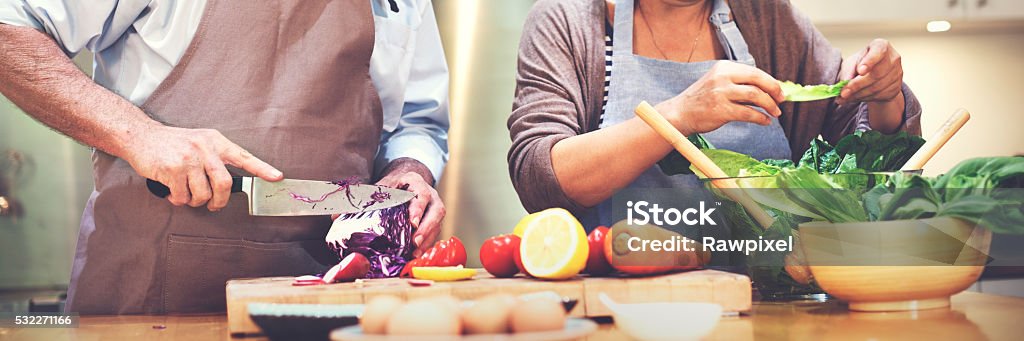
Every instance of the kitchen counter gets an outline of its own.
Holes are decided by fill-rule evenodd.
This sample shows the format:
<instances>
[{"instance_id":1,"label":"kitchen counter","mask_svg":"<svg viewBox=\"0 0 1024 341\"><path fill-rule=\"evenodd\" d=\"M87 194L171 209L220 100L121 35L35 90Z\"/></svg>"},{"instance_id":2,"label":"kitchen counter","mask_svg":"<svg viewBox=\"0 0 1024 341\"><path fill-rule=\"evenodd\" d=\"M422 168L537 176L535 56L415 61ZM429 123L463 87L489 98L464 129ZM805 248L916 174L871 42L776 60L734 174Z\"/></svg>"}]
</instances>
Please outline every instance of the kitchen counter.
<instances>
[{"instance_id":1,"label":"kitchen counter","mask_svg":"<svg viewBox=\"0 0 1024 341\"><path fill-rule=\"evenodd\" d=\"M982 339L1001 340L1016 339L1024 334L1024 299L967 292L954 296L952 308L898 313L865 313L849 312L840 302L756 302L750 316L723 318L709 339L713 340L782 339L792 340L815 339L853 340L884 339L938 339L971 340ZM212 315L208 316L134 316L82 317L76 329L0 329L0 339L31 340L93 340L126 339L167 340L171 339L261 341L266 338L231 338L227 331L226 315ZM591 335L587 340L614 340L627 338L610 323L602 323L599 331Z\"/></svg>"}]
</instances>

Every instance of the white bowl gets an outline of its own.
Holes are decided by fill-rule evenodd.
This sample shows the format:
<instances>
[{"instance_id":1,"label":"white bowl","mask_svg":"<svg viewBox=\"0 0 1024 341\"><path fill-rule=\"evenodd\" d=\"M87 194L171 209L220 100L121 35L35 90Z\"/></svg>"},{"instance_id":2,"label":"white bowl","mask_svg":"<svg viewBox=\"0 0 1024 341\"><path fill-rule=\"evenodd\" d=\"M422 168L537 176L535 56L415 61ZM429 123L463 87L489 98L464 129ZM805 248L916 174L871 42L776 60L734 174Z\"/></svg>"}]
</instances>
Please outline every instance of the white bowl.
<instances>
[{"instance_id":1,"label":"white bowl","mask_svg":"<svg viewBox=\"0 0 1024 341\"><path fill-rule=\"evenodd\" d=\"M602 294L602 301L610 308L616 327L631 337L640 340L698 340L708 335L713 329L720 319L722 314L722 308L719 304L705 303L675 302L641 303L618 304L613 302Z\"/></svg>"}]
</instances>

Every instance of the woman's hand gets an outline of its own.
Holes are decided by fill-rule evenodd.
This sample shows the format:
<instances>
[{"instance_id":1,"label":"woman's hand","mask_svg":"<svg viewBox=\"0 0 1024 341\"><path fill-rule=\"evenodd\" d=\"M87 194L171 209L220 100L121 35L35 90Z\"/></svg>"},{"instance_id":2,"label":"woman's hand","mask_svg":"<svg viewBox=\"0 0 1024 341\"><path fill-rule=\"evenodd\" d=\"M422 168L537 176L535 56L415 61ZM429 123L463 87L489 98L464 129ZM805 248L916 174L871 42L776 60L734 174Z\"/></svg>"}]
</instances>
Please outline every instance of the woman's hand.
<instances>
[{"instance_id":1,"label":"woman's hand","mask_svg":"<svg viewBox=\"0 0 1024 341\"><path fill-rule=\"evenodd\" d=\"M782 113L777 105L785 99L778 81L760 69L730 61L721 61L716 64L700 79L679 95L655 106L662 113L685 135L712 131L732 121L740 121L751 122L762 125L770 125L770 117L750 107L755 106L763 109L772 116L777 117Z\"/></svg>"},{"instance_id":2,"label":"woman's hand","mask_svg":"<svg viewBox=\"0 0 1024 341\"><path fill-rule=\"evenodd\" d=\"M869 122L870 128L886 133L895 133L902 124L905 107L905 99L902 92L903 76L903 70L900 55L888 41L881 39L876 39L865 48L844 61L840 71L840 80L850 80L849 84L842 90L836 104L841 105L863 102L868 104Z\"/></svg>"},{"instance_id":3,"label":"woman's hand","mask_svg":"<svg viewBox=\"0 0 1024 341\"><path fill-rule=\"evenodd\" d=\"M900 55L888 41L883 39L876 39L865 48L845 60L840 72L840 80L850 80L849 84L843 89L837 102L841 105L853 102L891 102L897 99L902 95L903 71Z\"/></svg>"}]
</instances>

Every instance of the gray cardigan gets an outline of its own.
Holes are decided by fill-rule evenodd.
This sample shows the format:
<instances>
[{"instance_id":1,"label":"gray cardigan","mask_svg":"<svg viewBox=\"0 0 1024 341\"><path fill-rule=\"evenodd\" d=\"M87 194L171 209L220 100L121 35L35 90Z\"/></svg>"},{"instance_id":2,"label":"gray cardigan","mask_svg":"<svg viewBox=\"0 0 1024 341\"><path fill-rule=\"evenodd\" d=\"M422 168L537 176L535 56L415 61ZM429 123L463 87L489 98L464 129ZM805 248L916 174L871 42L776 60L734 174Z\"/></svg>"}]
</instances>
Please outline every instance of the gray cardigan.
<instances>
[{"instance_id":1,"label":"gray cardigan","mask_svg":"<svg viewBox=\"0 0 1024 341\"><path fill-rule=\"evenodd\" d=\"M517 79L513 109L508 121L512 144L508 156L510 176L524 206L530 213L552 207L563 207L577 214L587 209L567 197L555 176L551 160L551 149L556 142L569 137L596 130L602 104L605 61L604 40L607 11L605 0L538 0L526 21L519 48ZM729 2L735 19L759 68L780 80L792 80L802 84L831 84L837 82L843 57L812 24L809 20L786 0L734 0ZM794 158L798 158L819 135L831 143L855 131L868 129L866 104L836 105L835 101L783 103L780 122L790 143ZM903 89L906 102L903 130L920 135L920 104L905 83Z\"/></svg>"}]
</instances>

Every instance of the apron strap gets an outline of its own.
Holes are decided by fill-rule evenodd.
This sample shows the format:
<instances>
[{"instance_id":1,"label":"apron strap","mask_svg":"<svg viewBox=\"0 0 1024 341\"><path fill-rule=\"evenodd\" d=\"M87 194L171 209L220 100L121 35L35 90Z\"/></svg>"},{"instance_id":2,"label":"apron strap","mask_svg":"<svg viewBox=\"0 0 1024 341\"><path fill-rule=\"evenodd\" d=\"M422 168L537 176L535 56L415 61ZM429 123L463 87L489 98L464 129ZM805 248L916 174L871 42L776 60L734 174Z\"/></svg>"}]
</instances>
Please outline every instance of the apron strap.
<instances>
[{"instance_id":1,"label":"apron strap","mask_svg":"<svg viewBox=\"0 0 1024 341\"><path fill-rule=\"evenodd\" d=\"M635 0L616 0L613 22L614 31L613 42L613 56L627 56L633 54L633 44L634 8Z\"/></svg>"},{"instance_id":2,"label":"apron strap","mask_svg":"<svg viewBox=\"0 0 1024 341\"><path fill-rule=\"evenodd\" d=\"M731 16L731 9L725 0L715 0L712 14L710 19L712 24L715 25L719 33L727 59L751 66L756 66L753 56L750 54L748 46L739 29L735 21Z\"/></svg>"}]
</instances>

